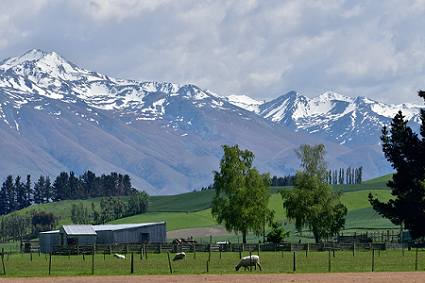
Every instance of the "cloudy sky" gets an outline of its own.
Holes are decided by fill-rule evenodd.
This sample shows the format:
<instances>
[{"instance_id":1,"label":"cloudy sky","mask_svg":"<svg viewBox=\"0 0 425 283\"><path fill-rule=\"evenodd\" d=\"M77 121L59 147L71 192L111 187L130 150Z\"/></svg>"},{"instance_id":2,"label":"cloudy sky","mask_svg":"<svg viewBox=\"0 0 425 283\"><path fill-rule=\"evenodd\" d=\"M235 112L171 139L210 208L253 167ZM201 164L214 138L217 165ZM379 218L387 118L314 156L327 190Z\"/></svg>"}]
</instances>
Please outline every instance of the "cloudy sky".
<instances>
[{"instance_id":1,"label":"cloudy sky","mask_svg":"<svg viewBox=\"0 0 425 283\"><path fill-rule=\"evenodd\" d=\"M351 97L366 96L382 102L395 104L409 102L424 104L417 94L418 89L425 89L425 0L390 0L386 1L366 0L353 1L335 0L307 0L267 1L245 0L241 1L157 0L2 0L0 12L0 60L21 55L35 47L48 52L56 52L80 67L113 77L149 81L171 82L178 84L193 84L221 95L243 94L259 100L271 100L292 90L297 91L309 97L314 97L326 91L332 91Z\"/></svg>"}]
</instances>

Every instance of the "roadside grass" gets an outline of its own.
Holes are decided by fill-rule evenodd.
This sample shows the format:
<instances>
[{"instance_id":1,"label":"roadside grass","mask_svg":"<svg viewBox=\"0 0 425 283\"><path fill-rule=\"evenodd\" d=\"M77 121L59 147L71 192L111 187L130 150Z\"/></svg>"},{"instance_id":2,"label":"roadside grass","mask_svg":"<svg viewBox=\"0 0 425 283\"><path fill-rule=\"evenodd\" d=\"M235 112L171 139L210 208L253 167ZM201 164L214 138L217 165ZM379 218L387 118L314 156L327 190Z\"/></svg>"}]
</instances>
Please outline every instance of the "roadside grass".
<instances>
[{"instance_id":1,"label":"roadside grass","mask_svg":"<svg viewBox=\"0 0 425 283\"><path fill-rule=\"evenodd\" d=\"M262 271L252 269L252 273L322 273L333 272L369 272L373 271L378 272L389 271L393 272L402 271L415 271L416 261L416 251L387 250L379 251L362 250L353 252L349 251L335 251L335 258L332 252L313 252L299 251L295 252L296 271L294 272L294 252L260 252L260 263L262 267ZM127 260L118 260L111 255L95 254L93 267L92 255L86 255L84 261L82 255L74 255L68 256L52 255L50 275L49 274L49 254L33 254L31 259L30 254L11 254L4 257L6 276L0 268L0 278L4 277L91 276L94 269L94 276L131 275L131 254L127 254ZM212 253L198 252L196 253L187 253L186 260L182 261L171 262L173 274L181 275L192 274L225 274L250 273L249 267L246 271L242 268L237 272L235 267L239 261L239 253L235 252ZM171 273L167 253L155 254L148 254L148 258L141 260L139 253L134 253L133 275L166 275ZM418 251L417 271L425 271L425 251ZM248 256L250 252L243 252L241 256ZM170 254L171 260L175 254Z\"/></svg>"}]
</instances>

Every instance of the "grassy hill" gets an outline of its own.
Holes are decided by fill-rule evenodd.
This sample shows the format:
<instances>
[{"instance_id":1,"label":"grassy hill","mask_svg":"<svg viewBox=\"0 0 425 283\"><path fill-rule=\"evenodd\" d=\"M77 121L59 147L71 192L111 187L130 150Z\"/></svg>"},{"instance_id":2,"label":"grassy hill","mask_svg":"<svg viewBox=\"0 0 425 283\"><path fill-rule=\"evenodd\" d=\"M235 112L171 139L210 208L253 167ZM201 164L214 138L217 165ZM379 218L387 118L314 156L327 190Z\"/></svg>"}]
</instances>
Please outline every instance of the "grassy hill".
<instances>
[{"instance_id":1,"label":"grassy hill","mask_svg":"<svg viewBox=\"0 0 425 283\"><path fill-rule=\"evenodd\" d=\"M151 196L151 212L121 219L111 222L110 224L153 222L167 222L167 231L191 228L212 227L217 225L216 221L212 218L211 214L210 205L215 193L215 190L206 190L176 195L164 196ZM376 197L383 201L387 201L392 197L391 192L386 186L387 181L392 175L388 175L375 180L371 180L362 184L348 185L337 185L333 186L333 190L342 190L343 194L342 201L347 207L349 211L346 220L346 232L382 229L397 229L392 223L378 215L371 207L368 201L368 194L371 193ZM61 219L60 224L72 224L71 219L70 220L72 204L82 202L91 212L91 203L94 202L97 210L100 210L100 202L101 198L93 198L93 199L73 201L68 200L29 207L21 211L24 213L34 209L40 211L52 212ZM282 206L282 200L279 191L284 187L275 187L271 189L271 197L269 203L269 207L275 211L275 220L279 223L287 230L295 231L294 225L290 223L285 216L285 212ZM215 237L214 240L227 240L237 242L239 237L226 235L222 237ZM258 242L258 239L263 239L250 234L248 240ZM122 200L127 201L129 197L123 197ZM309 235L306 231L303 235ZM299 238L292 238L293 241Z\"/></svg>"}]
</instances>

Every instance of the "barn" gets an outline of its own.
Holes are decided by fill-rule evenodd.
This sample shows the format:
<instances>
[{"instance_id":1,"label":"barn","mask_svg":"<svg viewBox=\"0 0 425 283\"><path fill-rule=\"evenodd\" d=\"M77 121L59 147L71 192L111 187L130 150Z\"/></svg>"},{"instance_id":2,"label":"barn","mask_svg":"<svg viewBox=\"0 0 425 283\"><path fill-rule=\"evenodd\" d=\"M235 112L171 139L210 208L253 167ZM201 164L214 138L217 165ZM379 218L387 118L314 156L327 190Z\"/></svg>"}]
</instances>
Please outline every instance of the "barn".
<instances>
[{"instance_id":1,"label":"barn","mask_svg":"<svg viewBox=\"0 0 425 283\"><path fill-rule=\"evenodd\" d=\"M39 233L39 237L40 249L42 253L46 253L53 252L53 246L58 245L81 245L112 244L135 243L166 243L166 222L157 222L155 223L123 224L114 225L110 224L104 225L63 225L60 230L48 231Z\"/></svg>"},{"instance_id":2,"label":"barn","mask_svg":"<svg viewBox=\"0 0 425 283\"><path fill-rule=\"evenodd\" d=\"M166 243L166 222L159 222L155 223L147 223L131 224L109 225L94 225L93 227L97 234L97 244L110 244L133 243Z\"/></svg>"}]
</instances>

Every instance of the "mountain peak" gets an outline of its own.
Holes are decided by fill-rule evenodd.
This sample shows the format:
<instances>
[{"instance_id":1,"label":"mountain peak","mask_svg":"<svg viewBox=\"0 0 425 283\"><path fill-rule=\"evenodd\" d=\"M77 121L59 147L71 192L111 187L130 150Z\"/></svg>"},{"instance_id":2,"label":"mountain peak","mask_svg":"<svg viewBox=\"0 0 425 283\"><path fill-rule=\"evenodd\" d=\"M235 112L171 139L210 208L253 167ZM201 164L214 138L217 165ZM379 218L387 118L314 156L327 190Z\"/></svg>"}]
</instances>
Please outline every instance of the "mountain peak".
<instances>
[{"instance_id":1,"label":"mountain peak","mask_svg":"<svg viewBox=\"0 0 425 283\"><path fill-rule=\"evenodd\" d=\"M351 102L354 100L351 98L340 94L330 91L326 91L328 92L325 92L313 99L313 101L318 101L322 102L335 100Z\"/></svg>"},{"instance_id":2,"label":"mountain peak","mask_svg":"<svg viewBox=\"0 0 425 283\"><path fill-rule=\"evenodd\" d=\"M5 71L15 66L23 63L24 62L31 61L35 61L39 60L49 54L39 49L33 49L18 57L12 57L7 59L0 62L0 69L2 69Z\"/></svg>"}]
</instances>

